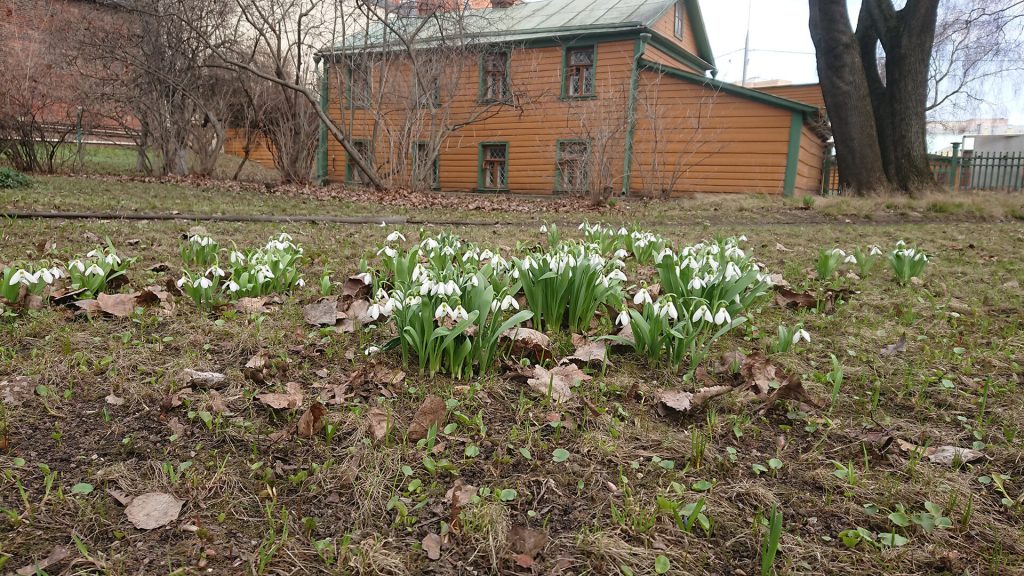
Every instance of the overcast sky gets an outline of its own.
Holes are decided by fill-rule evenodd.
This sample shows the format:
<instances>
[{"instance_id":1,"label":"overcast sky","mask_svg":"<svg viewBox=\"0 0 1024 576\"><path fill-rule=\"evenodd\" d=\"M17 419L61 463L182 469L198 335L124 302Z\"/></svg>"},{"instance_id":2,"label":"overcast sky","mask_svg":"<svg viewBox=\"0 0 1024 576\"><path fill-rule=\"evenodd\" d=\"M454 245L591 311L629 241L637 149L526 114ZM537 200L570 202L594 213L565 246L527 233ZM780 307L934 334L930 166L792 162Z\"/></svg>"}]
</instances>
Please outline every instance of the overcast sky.
<instances>
[{"instance_id":1,"label":"overcast sky","mask_svg":"<svg viewBox=\"0 0 1024 576\"><path fill-rule=\"evenodd\" d=\"M748 80L785 80L795 83L817 82L817 77L814 50L808 29L808 0L715 0L699 0L709 37L719 70L719 79L738 83L742 78L744 40L746 35L748 2L751 10L750 56L748 68ZM1013 124L1024 124L1024 105L1008 84L1001 94L991 95L993 101L976 112L976 116L1008 116ZM860 9L860 0L847 0L851 14L855 16Z\"/></svg>"}]
</instances>

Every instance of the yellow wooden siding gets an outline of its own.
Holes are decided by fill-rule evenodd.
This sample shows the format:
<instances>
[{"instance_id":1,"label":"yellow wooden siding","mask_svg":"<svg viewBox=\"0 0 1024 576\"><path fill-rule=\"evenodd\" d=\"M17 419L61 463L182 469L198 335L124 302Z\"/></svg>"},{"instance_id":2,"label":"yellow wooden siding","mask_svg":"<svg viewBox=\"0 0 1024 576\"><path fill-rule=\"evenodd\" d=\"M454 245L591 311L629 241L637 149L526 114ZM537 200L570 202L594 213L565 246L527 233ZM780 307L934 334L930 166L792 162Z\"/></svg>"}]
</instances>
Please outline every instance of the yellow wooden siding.
<instances>
[{"instance_id":1,"label":"yellow wooden siding","mask_svg":"<svg viewBox=\"0 0 1024 576\"><path fill-rule=\"evenodd\" d=\"M811 105L821 109L825 108L824 98L819 84L804 84L800 85L789 85L758 87L754 89L784 98Z\"/></svg>"},{"instance_id":2,"label":"yellow wooden siding","mask_svg":"<svg viewBox=\"0 0 1024 576\"><path fill-rule=\"evenodd\" d=\"M696 73L700 75L704 75L705 71L689 64L680 62L665 52L649 44L644 48L644 58L652 62L668 66L675 68L687 70Z\"/></svg>"},{"instance_id":3,"label":"yellow wooden siding","mask_svg":"<svg viewBox=\"0 0 1024 576\"><path fill-rule=\"evenodd\" d=\"M273 169L275 168L274 160L269 141L264 136L257 136L252 143L251 151L249 155L249 162L254 162L266 168ZM244 148L246 141L244 130L229 128L226 132L226 137L223 152L241 158L245 156Z\"/></svg>"},{"instance_id":4,"label":"yellow wooden siding","mask_svg":"<svg viewBox=\"0 0 1024 576\"><path fill-rule=\"evenodd\" d=\"M822 140L809 126L804 125L801 132L801 140L796 187L797 193L816 193L820 190L823 166L824 149L825 145Z\"/></svg>"},{"instance_id":5,"label":"yellow wooden siding","mask_svg":"<svg viewBox=\"0 0 1024 576\"><path fill-rule=\"evenodd\" d=\"M643 70L640 81L631 193L658 193L669 189L674 194L693 192L743 192L782 193L784 181L792 111L721 92L684 80Z\"/></svg>"},{"instance_id":6,"label":"yellow wooden siding","mask_svg":"<svg viewBox=\"0 0 1024 576\"><path fill-rule=\"evenodd\" d=\"M508 142L508 183L510 191L546 194L555 191L556 151L558 139L592 139L596 144L606 142L603 162L608 168L610 184L621 188L626 106L635 41L630 40L598 44L596 62L596 99L566 100L561 99L563 47L551 47L514 50L510 68L512 90L517 94L517 106L492 107L493 114L452 133L442 146L439 161L441 188L445 190L472 190L478 187L478 157L480 142ZM409 147L418 136L408 136L398 129L409 116L401 95L389 99L376 121L375 165L392 169L398 174L393 181L399 184L409 183L409 165L396 166L403 158L401 147ZM458 71L457 91L446 109L450 123L468 118L483 108L477 101L480 81L479 62L474 62ZM375 122L368 110L347 110L338 105L339 85L332 73L329 114L349 130L353 139L372 139ZM340 144L331 139L328 146L329 178L338 181L345 179L346 156ZM393 80L387 93L406 94L400 80ZM389 78L409 77L391 70ZM379 74L375 74L374 85L378 89Z\"/></svg>"},{"instance_id":7,"label":"yellow wooden siding","mask_svg":"<svg viewBox=\"0 0 1024 576\"><path fill-rule=\"evenodd\" d=\"M674 33L675 17L675 6L671 5L656 23L650 28L690 53L699 56L698 49L690 18L684 6L684 33L682 39L677 38ZM696 0L685 0L688 1L698 1Z\"/></svg>"}]
</instances>

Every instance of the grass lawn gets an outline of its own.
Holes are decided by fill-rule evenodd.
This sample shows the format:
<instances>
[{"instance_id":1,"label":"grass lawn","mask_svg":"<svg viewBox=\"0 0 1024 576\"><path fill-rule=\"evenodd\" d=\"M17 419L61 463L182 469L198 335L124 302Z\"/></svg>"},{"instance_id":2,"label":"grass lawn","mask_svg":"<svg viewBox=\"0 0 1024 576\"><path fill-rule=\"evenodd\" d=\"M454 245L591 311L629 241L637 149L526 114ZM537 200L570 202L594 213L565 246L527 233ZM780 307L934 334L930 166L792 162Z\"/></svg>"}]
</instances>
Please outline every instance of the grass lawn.
<instances>
[{"instance_id":1,"label":"grass lawn","mask_svg":"<svg viewBox=\"0 0 1024 576\"><path fill-rule=\"evenodd\" d=\"M545 242L539 222L557 219L566 239L579 237L575 225L584 219L643 227L684 245L722 235L746 235L751 254L799 291L836 285L857 291L830 314L781 308L770 297L754 309L748 323L717 342L706 365L710 378L731 381L715 368L724 352L766 350L780 325L804 324L812 340L770 360L800 376L816 407L785 399L769 407L733 392L680 417L658 413L658 390L696 390L694 381L625 352L610 355L611 365L575 389L575 399L561 405L500 373L464 381L422 376L394 350L367 358L362 351L390 339L391 326L343 334L306 325L302 307L319 299L319 278L329 269L335 295L363 257L373 261L386 233L398 229L413 241L422 227L202 222L222 246L253 246L286 231L305 248L304 286L263 313L204 312L180 295L171 315L150 309L126 319L88 318L59 305L3 314L0 325L0 443L0 573L12 571L67 550L45 573L176 574L488 574L759 574L772 506L782 517L777 558L766 574L1024 574L1024 301L1024 211L1020 195L888 201L821 199L807 211L800 202L758 197L704 197L661 204L626 202L595 212L581 205L521 200L516 212L468 210L467 204L435 205L412 198L374 204L340 192L310 199L249 187L183 185L53 176L24 191L0 191L5 210L97 210L243 214L402 214L426 220L462 217L502 223L454 229L465 240L508 251ZM109 239L122 255L140 258L128 272L131 290L179 277L181 238L196 222L5 219L1 224L3 265L20 260L69 260ZM808 276L821 248L891 247L902 238L932 256L919 283L899 286L883 260L868 277L819 281ZM163 528L141 530L132 525L117 497L166 492L184 502L179 518ZM271 436L294 424L318 393L343 385L344 402L327 407L331 433L308 438ZM430 450L404 437L419 405L431 393L447 401L450 416ZM899 441L925 447L952 446L979 450L983 458L957 468L902 449ZM254 395L283 390L296 381L306 394L302 410L271 411ZM665 502L682 507L702 500L709 528L680 529ZM221 372L228 378L216 388L193 386L172 406L185 369ZM458 480L484 490L454 518L445 494ZM394 422L389 437L375 442L367 420L371 408L382 408ZM245 377L242 367L260 351L270 359L264 383ZM573 352L570 333L550 331L556 359ZM429 559L422 542L430 533L444 536L439 560ZM651 281L653 270L627 261L628 282ZM523 526L543 533L545 538L523 557ZM879 352L903 339L906 347L884 357ZM27 393L13 398L14 381L27 383ZM377 377L352 378L376 363ZM833 357L843 370L837 387ZM381 377L402 369L404 379Z\"/></svg>"}]
</instances>

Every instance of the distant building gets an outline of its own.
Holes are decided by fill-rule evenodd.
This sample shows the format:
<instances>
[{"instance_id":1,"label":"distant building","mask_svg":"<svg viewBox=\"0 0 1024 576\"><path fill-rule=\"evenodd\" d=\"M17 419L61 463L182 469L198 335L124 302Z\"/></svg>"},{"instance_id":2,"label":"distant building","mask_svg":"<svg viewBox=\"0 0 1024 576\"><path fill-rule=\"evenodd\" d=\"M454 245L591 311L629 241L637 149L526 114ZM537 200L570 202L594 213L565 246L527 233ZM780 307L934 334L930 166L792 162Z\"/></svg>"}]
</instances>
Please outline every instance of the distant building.
<instances>
[{"instance_id":1,"label":"distant building","mask_svg":"<svg viewBox=\"0 0 1024 576\"><path fill-rule=\"evenodd\" d=\"M976 136L1024 135L1024 125L1016 125L1010 124L1008 118L975 118L963 120L932 120L927 123L927 130L928 152L938 154L951 154L953 142L964 142L965 137Z\"/></svg>"}]
</instances>

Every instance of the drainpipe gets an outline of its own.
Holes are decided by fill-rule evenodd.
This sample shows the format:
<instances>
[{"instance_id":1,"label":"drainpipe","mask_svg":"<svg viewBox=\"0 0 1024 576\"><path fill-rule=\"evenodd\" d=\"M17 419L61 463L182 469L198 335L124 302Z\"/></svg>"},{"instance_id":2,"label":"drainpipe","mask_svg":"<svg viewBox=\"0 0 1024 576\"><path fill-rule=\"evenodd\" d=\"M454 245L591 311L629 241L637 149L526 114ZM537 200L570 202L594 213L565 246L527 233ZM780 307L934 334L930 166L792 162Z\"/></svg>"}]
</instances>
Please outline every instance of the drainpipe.
<instances>
[{"instance_id":1,"label":"drainpipe","mask_svg":"<svg viewBox=\"0 0 1024 576\"><path fill-rule=\"evenodd\" d=\"M328 130L325 122L321 119L319 130L319 138L317 154L317 181L320 186L326 185L328 180ZM319 72L322 63L322 69L320 91L320 106L322 111L327 112L328 104L328 96L329 83L327 78L328 70L328 62L317 54L314 58L316 68Z\"/></svg>"},{"instance_id":2,"label":"drainpipe","mask_svg":"<svg viewBox=\"0 0 1024 576\"><path fill-rule=\"evenodd\" d=\"M640 61L646 46L652 37L650 33L641 33L638 38L635 45L631 76L630 90L627 107L627 130L625 139L622 195L627 196L630 192L636 116L637 95L639 83Z\"/></svg>"}]
</instances>

